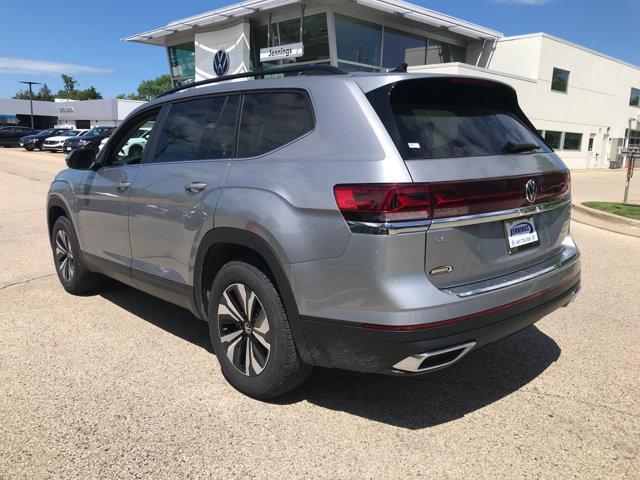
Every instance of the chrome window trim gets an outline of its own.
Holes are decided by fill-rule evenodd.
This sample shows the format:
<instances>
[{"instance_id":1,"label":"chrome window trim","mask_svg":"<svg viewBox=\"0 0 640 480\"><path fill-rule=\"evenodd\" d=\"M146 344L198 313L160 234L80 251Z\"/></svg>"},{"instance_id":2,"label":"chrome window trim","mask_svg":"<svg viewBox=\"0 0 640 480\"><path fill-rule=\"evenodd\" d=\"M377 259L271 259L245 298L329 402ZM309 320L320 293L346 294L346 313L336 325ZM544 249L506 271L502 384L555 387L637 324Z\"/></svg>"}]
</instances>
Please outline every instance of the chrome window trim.
<instances>
[{"instance_id":1,"label":"chrome window trim","mask_svg":"<svg viewBox=\"0 0 640 480\"><path fill-rule=\"evenodd\" d=\"M349 228L354 233L385 235L393 235L405 233L425 232L428 230L435 230L465 226L524 217L534 215L566 206L571 204L571 198L568 198L542 204L501 211L431 220L412 221L400 222L370 222L348 221Z\"/></svg>"},{"instance_id":2,"label":"chrome window trim","mask_svg":"<svg viewBox=\"0 0 640 480\"><path fill-rule=\"evenodd\" d=\"M457 227L489 222L505 220L538 214L548 211L566 206L571 204L571 198L568 198L542 204L523 207L515 209L464 216L436 219L432 221L431 229L440 229Z\"/></svg>"}]
</instances>

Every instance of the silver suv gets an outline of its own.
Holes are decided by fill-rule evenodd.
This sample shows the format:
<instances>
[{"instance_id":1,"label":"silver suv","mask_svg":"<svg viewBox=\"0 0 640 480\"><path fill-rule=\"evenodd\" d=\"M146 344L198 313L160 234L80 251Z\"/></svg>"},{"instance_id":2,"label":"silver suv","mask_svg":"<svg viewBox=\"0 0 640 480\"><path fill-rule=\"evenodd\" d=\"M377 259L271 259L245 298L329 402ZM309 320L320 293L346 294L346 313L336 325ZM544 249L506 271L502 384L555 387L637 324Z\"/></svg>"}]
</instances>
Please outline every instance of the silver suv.
<instances>
[{"instance_id":1,"label":"silver suv","mask_svg":"<svg viewBox=\"0 0 640 480\"><path fill-rule=\"evenodd\" d=\"M313 365L406 376L437 370L461 360L469 351L517 332L571 301L580 288L580 256L570 234L570 174L563 162L544 142L518 106L515 90L506 85L479 78L401 73L378 74L368 73L347 74L327 66L268 71L285 77L235 82L227 81L256 73L211 80L173 91L139 108L120 126L100 153L76 149L67 158L68 167L53 181L48 197L48 225L57 273L65 290L76 295L97 287L100 273L183 307L209 323L211 339L224 376L239 391L256 398L271 398L293 389L307 378ZM141 149L123 149L143 128L151 133Z\"/></svg>"}]
</instances>

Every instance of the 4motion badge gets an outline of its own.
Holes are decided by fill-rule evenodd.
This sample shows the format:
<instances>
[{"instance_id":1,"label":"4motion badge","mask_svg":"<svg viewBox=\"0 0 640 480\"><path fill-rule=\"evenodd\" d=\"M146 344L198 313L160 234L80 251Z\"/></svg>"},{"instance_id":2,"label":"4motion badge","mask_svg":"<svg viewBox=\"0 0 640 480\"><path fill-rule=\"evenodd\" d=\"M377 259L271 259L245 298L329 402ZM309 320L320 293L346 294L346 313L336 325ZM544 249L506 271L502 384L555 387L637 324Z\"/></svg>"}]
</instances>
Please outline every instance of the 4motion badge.
<instances>
[{"instance_id":1,"label":"4motion badge","mask_svg":"<svg viewBox=\"0 0 640 480\"><path fill-rule=\"evenodd\" d=\"M445 266L440 266L432 269L430 272L431 276L443 274L450 273L454 270L453 266L447 265L443 265Z\"/></svg>"}]
</instances>

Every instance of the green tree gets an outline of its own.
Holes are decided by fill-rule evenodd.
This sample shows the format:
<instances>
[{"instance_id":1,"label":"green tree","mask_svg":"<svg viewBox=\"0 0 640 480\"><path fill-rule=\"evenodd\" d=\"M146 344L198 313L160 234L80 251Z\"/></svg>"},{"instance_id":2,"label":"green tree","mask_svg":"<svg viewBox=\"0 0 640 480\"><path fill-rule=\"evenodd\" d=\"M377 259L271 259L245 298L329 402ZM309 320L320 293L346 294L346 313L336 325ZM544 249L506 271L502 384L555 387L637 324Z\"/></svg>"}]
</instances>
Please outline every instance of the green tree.
<instances>
[{"instance_id":1,"label":"green tree","mask_svg":"<svg viewBox=\"0 0 640 480\"><path fill-rule=\"evenodd\" d=\"M36 95L33 96L38 100L45 101L50 101L48 102L54 101L54 97L52 92L49 88L45 82L38 91Z\"/></svg>"},{"instance_id":2,"label":"green tree","mask_svg":"<svg viewBox=\"0 0 640 480\"><path fill-rule=\"evenodd\" d=\"M78 82L73 77L63 74L61 76L64 87L57 92L56 97L59 98L74 100L86 100L99 99L103 98L101 93L93 86L86 89L80 90L78 88Z\"/></svg>"},{"instance_id":3,"label":"green tree","mask_svg":"<svg viewBox=\"0 0 640 480\"><path fill-rule=\"evenodd\" d=\"M150 80L143 80L139 85L136 93L124 94L119 95L116 97L122 99L141 100L150 100L156 97L162 93L172 88L171 79L167 73Z\"/></svg>"},{"instance_id":4,"label":"green tree","mask_svg":"<svg viewBox=\"0 0 640 480\"><path fill-rule=\"evenodd\" d=\"M63 89L60 91L70 95L72 95L76 90L78 83L74 78L68 75L62 73L61 77L63 82Z\"/></svg>"}]
</instances>

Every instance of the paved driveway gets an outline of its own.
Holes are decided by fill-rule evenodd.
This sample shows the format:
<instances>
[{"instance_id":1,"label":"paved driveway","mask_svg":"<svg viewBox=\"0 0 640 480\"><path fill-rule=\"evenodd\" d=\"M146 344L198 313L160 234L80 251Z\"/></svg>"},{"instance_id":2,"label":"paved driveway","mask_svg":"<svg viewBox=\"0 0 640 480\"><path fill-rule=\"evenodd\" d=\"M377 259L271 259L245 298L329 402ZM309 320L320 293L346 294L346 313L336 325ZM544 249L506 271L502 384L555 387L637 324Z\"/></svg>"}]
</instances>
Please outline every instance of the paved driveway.
<instances>
[{"instance_id":1,"label":"paved driveway","mask_svg":"<svg viewBox=\"0 0 640 480\"><path fill-rule=\"evenodd\" d=\"M63 156L0 149L0 381L0 479L118 478L368 478L638 478L640 445L640 301L637 293L640 276L640 240L577 224L571 227L583 254L584 290L575 303L509 339L474 352L453 368L422 378L407 380L318 369L301 389L275 403L262 403L244 397L225 384L211 350L206 326L185 311L114 282L93 296L75 297L65 294L54 275L46 237L44 203L49 180L63 165Z\"/></svg>"}]
</instances>

